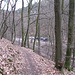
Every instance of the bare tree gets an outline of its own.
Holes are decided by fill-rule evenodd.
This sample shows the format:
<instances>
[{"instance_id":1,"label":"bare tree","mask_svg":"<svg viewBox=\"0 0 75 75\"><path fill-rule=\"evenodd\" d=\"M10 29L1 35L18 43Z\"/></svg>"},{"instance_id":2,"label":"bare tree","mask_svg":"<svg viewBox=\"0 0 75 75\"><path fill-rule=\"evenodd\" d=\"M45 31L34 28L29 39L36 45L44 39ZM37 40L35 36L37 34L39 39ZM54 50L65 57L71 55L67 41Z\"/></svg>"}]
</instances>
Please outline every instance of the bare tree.
<instances>
[{"instance_id":1,"label":"bare tree","mask_svg":"<svg viewBox=\"0 0 75 75\"><path fill-rule=\"evenodd\" d=\"M0 33L0 38L2 38L6 32L8 28L6 21L7 22L8 11L9 5L10 0L8 1L7 2L7 8L5 16L5 19L3 16L3 20L1 24ZM4 14L3 15L4 17Z\"/></svg>"},{"instance_id":2,"label":"bare tree","mask_svg":"<svg viewBox=\"0 0 75 75\"><path fill-rule=\"evenodd\" d=\"M13 42L14 44L16 35L15 26L16 28L15 23L15 11L17 0L15 0L15 4L13 0L13 3L15 5L13 9L13 5L11 5L12 9L12 11L11 9L13 17L12 20L12 26L11 30L12 28L11 37L12 44Z\"/></svg>"},{"instance_id":3,"label":"bare tree","mask_svg":"<svg viewBox=\"0 0 75 75\"><path fill-rule=\"evenodd\" d=\"M24 45L26 48L26 41L28 45L28 49L29 47L29 32L30 20L30 15L32 3L33 0L29 0L28 7L28 24L26 33L25 38Z\"/></svg>"},{"instance_id":4,"label":"bare tree","mask_svg":"<svg viewBox=\"0 0 75 75\"><path fill-rule=\"evenodd\" d=\"M35 37L33 45L33 49L35 52L35 46L36 38L38 35L38 45L39 47L38 54L40 54L40 26L39 22L40 10L40 4L41 0L39 0L38 9L38 14L36 20L36 30Z\"/></svg>"}]
</instances>

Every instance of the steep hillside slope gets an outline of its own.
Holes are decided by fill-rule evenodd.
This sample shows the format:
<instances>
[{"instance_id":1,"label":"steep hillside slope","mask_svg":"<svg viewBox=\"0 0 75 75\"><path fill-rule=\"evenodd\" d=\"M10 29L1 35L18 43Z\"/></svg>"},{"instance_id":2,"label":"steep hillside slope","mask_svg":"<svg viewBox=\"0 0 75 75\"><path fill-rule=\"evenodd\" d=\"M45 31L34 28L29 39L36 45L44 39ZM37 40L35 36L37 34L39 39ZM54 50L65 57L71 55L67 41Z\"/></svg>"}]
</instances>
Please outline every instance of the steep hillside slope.
<instances>
[{"instance_id":1,"label":"steep hillside slope","mask_svg":"<svg viewBox=\"0 0 75 75\"><path fill-rule=\"evenodd\" d=\"M0 75L62 75L58 70L54 68L54 62L53 62L42 57L33 52L32 50L17 46L11 44L11 42L5 39L3 39L1 40L0 38ZM65 72L64 70L65 75L75 75L75 73L71 72L69 72L65 70Z\"/></svg>"}]
</instances>

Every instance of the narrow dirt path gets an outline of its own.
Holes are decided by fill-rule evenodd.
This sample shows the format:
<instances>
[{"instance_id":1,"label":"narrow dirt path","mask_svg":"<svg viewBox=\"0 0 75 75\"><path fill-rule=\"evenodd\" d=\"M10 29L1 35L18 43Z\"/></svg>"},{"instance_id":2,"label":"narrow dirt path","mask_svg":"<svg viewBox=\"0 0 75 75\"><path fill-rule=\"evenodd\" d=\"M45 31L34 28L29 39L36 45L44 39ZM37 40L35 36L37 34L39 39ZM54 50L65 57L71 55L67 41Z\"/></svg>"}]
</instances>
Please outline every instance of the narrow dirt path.
<instances>
[{"instance_id":1,"label":"narrow dirt path","mask_svg":"<svg viewBox=\"0 0 75 75\"><path fill-rule=\"evenodd\" d=\"M24 61L26 66L25 67L25 72L23 68L23 75L39 75L39 70L38 72L39 68L38 70L36 66L37 66L37 65L31 54L26 51L27 50L22 49L22 53L24 58Z\"/></svg>"},{"instance_id":2,"label":"narrow dirt path","mask_svg":"<svg viewBox=\"0 0 75 75\"><path fill-rule=\"evenodd\" d=\"M24 70L23 68L23 73L20 75L62 75L59 71L54 68L53 62L50 61L36 54L31 50L29 49L21 48L22 54L24 58L25 66L24 64L25 68ZM73 74L68 74L69 75L75 75ZM66 75L67 75L67 71L65 74Z\"/></svg>"}]
</instances>

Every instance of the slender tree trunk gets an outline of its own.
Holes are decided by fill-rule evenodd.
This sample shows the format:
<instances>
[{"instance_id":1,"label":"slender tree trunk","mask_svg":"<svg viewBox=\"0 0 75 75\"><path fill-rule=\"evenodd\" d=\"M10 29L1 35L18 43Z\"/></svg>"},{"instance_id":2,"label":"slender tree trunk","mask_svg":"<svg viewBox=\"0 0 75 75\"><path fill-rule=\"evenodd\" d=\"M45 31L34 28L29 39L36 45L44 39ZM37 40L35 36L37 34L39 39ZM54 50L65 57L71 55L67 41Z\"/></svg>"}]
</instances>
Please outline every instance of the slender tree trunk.
<instances>
[{"instance_id":1,"label":"slender tree trunk","mask_svg":"<svg viewBox=\"0 0 75 75\"><path fill-rule=\"evenodd\" d=\"M63 15L64 4L64 0L62 0L62 13Z\"/></svg>"},{"instance_id":2,"label":"slender tree trunk","mask_svg":"<svg viewBox=\"0 0 75 75\"><path fill-rule=\"evenodd\" d=\"M72 68L70 68L71 58L72 48L71 48L73 40L73 33L74 21L74 0L69 0L69 14L68 27L68 36L67 49L66 54L65 67L66 68L69 70Z\"/></svg>"},{"instance_id":3,"label":"slender tree trunk","mask_svg":"<svg viewBox=\"0 0 75 75\"><path fill-rule=\"evenodd\" d=\"M38 13L36 21L36 31L34 41L33 45L33 49L35 52L35 46L36 38L38 35L38 47L39 51L38 49L38 54L40 54L40 26L39 21L40 9L40 4L41 0L39 0L38 11Z\"/></svg>"},{"instance_id":4,"label":"slender tree trunk","mask_svg":"<svg viewBox=\"0 0 75 75\"><path fill-rule=\"evenodd\" d=\"M22 0L22 6L21 17L21 21L22 33L22 41L21 46L24 46L24 27L23 22L23 18L24 6L24 0Z\"/></svg>"},{"instance_id":5,"label":"slender tree trunk","mask_svg":"<svg viewBox=\"0 0 75 75\"><path fill-rule=\"evenodd\" d=\"M61 62L62 56L62 49L61 45L62 47L61 42L61 22L60 9L60 0L55 0L55 5L54 3L55 11L55 65L57 69L59 65L59 62Z\"/></svg>"},{"instance_id":6,"label":"slender tree trunk","mask_svg":"<svg viewBox=\"0 0 75 75\"><path fill-rule=\"evenodd\" d=\"M35 53L35 44L37 35L38 29L38 25L37 27L38 20L36 18L36 31L33 44L33 50ZM37 18L38 18L38 17L37 16Z\"/></svg>"},{"instance_id":7,"label":"slender tree trunk","mask_svg":"<svg viewBox=\"0 0 75 75\"><path fill-rule=\"evenodd\" d=\"M33 0L30 0L29 4L28 5L28 24L26 34L24 44L25 48L26 46L26 41L29 49L29 32L30 20L30 14L32 3Z\"/></svg>"},{"instance_id":8,"label":"slender tree trunk","mask_svg":"<svg viewBox=\"0 0 75 75\"><path fill-rule=\"evenodd\" d=\"M40 23L38 23L38 52L40 55ZM39 0L38 12L38 16L40 17L40 6L41 0Z\"/></svg>"},{"instance_id":9,"label":"slender tree trunk","mask_svg":"<svg viewBox=\"0 0 75 75\"><path fill-rule=\"evenodd\" d=\"M16 31L15 31L15 28L16 26L15 26L15 8L16 8L16 0L15 0L15 5L14 8L12 8L12 15L13 15L13 20L12 20L12 35L11 35L12 45L15 42L15 38L16 38ZM12 7L13 7L13 6Z\"/></svg>"}]
</instances>

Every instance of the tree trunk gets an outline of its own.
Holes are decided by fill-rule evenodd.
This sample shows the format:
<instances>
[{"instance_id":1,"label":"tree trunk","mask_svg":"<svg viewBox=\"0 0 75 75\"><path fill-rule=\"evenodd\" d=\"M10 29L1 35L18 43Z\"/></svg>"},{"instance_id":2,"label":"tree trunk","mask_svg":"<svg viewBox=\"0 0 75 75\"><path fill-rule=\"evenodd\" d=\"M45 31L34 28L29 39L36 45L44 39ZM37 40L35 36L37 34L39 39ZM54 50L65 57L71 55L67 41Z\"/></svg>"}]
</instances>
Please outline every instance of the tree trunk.
<instances>
[{"instance_id":1,"label":"tree trunk","mask_svg":"<svg viewBox=\"0 0 75 75\"><path fill-rule=\"evenodd\" d=\"M55 65L57 69L59 65L59 62L61 62L62 56L62 49L61 45L62 47L61 42L61 22L60 9L60 0L55 0L55 6L54 4L55 10Z\"/></svg>"},{"instance_id":2,"label":"tree trunk","mask_svg":"<svg viewBox=\"0 0 75 75\"><path fill-rule=\"evenodd\" d=\"M23 17L24 5L24 0L22 0L22 6L21 17L21 21L22 33L22 41L21 46L24 46L24 28L23 21Z\"/></svg>"},{"instance_id":3,"label":"tree trunk","mask_svg":"<svg viewBox=\"0 0 75 75\"><path fill-rule=\"evenodd\" d=\"M16 4L16 0L15 0L15 4L14 9L12 5L12 13L13 17L12 22L12 36L11 34L12 45L15 41L16 35L16 32L15 27L16 29L15 22L15 12Z\"/></svg>"},{"instance_id":4,"label":"tree trunk","mask_svg":"<svg viewBox=\"0 0 75 75\"><path fill-rule=\"evenodd\" d=\"M71 48L73 40L73 32L74 20L74 0L69 0L69 14L68 27L68 36L67 49L66 54L65 67L66 68L69 70L72 68L70 68L71 58L72 48Z\"/></svg>"},{"instance_id":5,"label":"tree trunk","mask_svg":"<svg viewBox=\"0 0 75 75\"><path fill-rule=\"evenodd\" d=\"M30 20L30 14L32 3L33 0L30 0L29 4L28 2L28 24L26 34L24 44L25 48L26 46L26 41L29 49L29 32Z\"/></svg>"},{"instance_id":6,"label":"tree trunk","mask_svg":"<svg viewBox=\"0 0 75 75\"><path fill-rule=\"evenodd\" d=\"M64 0L62 0L62 13L63 15L64 4Z\"/></svg>"},{"instance_id":7,"label":"tree trunk","mask_svg":"<svg viewBox=\"0 0 75 75\"><path fill-rule=\"evenodd\" d=\"M36 38L38 35L38 54L40 54L40 26L39 21L40 9L40 4L41 0L39 0L38 11L38 13L36 21L36 31L34 41L33 45L33 49L35 52L35 46Z\"/></svg>"},{"instance_id":8,"label":"tree trunk","mask_svg":"<svg viewBox=\"0 0 75 75\"><path fill-rule=\"evenodd\" d=\"M38 54L40 54L40 23L38 23ZM41 0L39 0L38 12L38 16L40 17L40 6ZM39 18L38 17L38 19L39 19Z\"/></svg>"}]
</instances>

